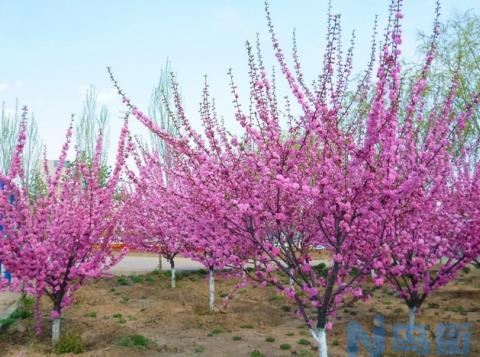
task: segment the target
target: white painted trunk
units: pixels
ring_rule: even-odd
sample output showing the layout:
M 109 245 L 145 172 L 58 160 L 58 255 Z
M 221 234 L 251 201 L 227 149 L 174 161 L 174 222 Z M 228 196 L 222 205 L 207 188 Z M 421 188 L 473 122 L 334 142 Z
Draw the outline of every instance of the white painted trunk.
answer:
M 289 286 L 292 287 L 294 285 L 294 281 L 292 277 L 289 276 Z
M 417 309 L 416 307 L 412 307 L 414 308 L 409 308 L 408 317 L 408 334 L 411 336 L 413 336 L 414 331 L 415 327 L 415 321 Z
M 327 345 L 326 332 L 325 328 L 319 328 L 316 330 L 311 329 L 310 331 L 313 337 L 318 344 L 319 357 L 328 357 L 328 350 Z
M 171 288 L 175 288 L 176 286 L 176 271 L 175 267 L 172 267 L 171 270 Z
M 374 269 L 371 269 L 371 277 L 372 279 L 376 278 L 376 274 Z
M 163 271 L 162 256 L 163 255 L 159 254 L 159 264 L 158 268 L 161 273 Z
M 59 340 L 60 334 L 60 326 L 61 318 L 59 317 L 52 320 L 52 344 L 53 346 L 57 344 Z
M 213 268 L 209 268 L 209 305 L 210 311 L 213 311 L 215 307 L 215 285 L 214 274 L 214 270 Z

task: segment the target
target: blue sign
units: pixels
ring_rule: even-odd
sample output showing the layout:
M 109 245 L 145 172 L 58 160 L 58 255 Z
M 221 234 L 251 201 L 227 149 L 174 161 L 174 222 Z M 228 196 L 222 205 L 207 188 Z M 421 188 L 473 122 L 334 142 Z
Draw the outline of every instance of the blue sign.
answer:
M 377 313 L 374 317 L 374 327 L 371 335 L 356 321 L 350 321 L 347 327 L 347 345 L 348 357 L 356 357 L 362 345 L 369 355 L 373 357 L 379 357 L 383 355 L 385 351 L 385 332 L 384 317 Z M 439 323 L 435 329 L 435 356 L 447 356 L 451 355 L 464 356 L 468 355 L 470 351 L 470 344 L 472 323 Z M 430 351 L 429 326 L 424 324 L 415 325 L 413 333 L 408 333 L 408 325 L 397 323 L 393 325 L 393 335 L 392 350 L 397 353 L 412 352 L 420 356 L 425 356 L 433 351 Z
M 3 271 L 3 266 L 1 260 L 0 263 L 0 275 L 1 277 L 3 272 L 3 275 L 7 280 L 10 284 L 12 278 L 11 273 L 7 271 Z M 13 195 L 12 193 L 9 197 L 9 200 L 10 204 L 13 204 L 15 200 Z M 0 181 L 0 190 L 1 190 L 5 189 L 5 185 L 4 182 Z M 0 221 L 0 232 L 2 232 L 4 228 Z M 1 213 L 0 215 L 0 219 L 2 218 Z

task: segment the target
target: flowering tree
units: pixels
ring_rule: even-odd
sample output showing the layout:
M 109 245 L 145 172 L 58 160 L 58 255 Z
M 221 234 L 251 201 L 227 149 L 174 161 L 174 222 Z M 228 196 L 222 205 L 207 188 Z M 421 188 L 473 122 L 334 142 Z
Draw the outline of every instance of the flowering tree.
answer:
M 409 307 L 409 332 L 413 333 L 416 313 L 429 295 L 453 279 L 464 266 L 470 263 L 480 254 L 479 226 L 479 165 L 473 159 L 473 151 L 464 147 L 460 148 L 460 154 L 456 153 L 457 140 L 448 138 L 456 133 L 460 135 L 465 122 L 471 116 L 474 106 L 479 104 L 478 96 L 473 97 L 470 108 L 458 116 L 451 115 L 455 87 L 454 83 L 450 94 L 438 111 L 432 110 L 430 117 L 430 128 L 424 138 L 418 138 L 418 126 L 422 124 L 418 121 L 410 128 L 404 128 L 405 135 L 395 144 L 397 154 L 394 161 L 385 165 L 391 171 L 394 178 L 384 190 L 389 193 L 384 207 L 391 220 L 384 233 L 388 247 L 389 258 L 379 263 L 378 267 L 386 270 L 386 276 L 390 284 Z M 416 103 L 421 105 L 421 99 Z
M 37 299 L 36 319 L 40 318 L 38 309 L 40 298 L 46 294 L 52 302 L 52 344 L 58 342 L 60 331 L 60 320 L 64 309 L 72 303 L 74 292 L 88 279 L 98 277 L 119 260 L 122 256 L 114 256 L 110 246 L 116 230 L 116 222 L 123 204 L 115 199 L 115 190 L 121 174 L 125 159 L 125 150 L 128 128 L 126 119 L 120 136 L 116 163 L 112 175 L 105 186 L 101 184 L 101 168 L 102 134 L 98 136 L 93 164 L 89 165 L 81 160 L 76 160 L 68 165 L 66 159 L 72 135 L 72 125 L 68 130 L 56 170 L 51 176 L 45 163 L 45 172 L 48 190 L 46 195 L 38 198 L 33 202 L 29 200 L 28 192 L 17 185 L 17 178 L 23 175 L 21 160 L 25 138 L 26 120 L 23 121 L 16 150 L 12 160 L 12 166 L 9 175 L 0 178 L 6 185 L 0 196 L 0 214 L 2 218 L 4 240 L 0 240 L 0 255 L 6 266 L 25 287 L 26 291 L 35 295 Z M 9 197 L 13 193 L 16 204 L 10 205 Z
M 181 163 L 173 169 L 182 189 L 182 207 L 179 215 L 195 241 L 209 240 L 188 250 L 197 255 L 202 244 L 213 250 L 224 250 L 240 262 L 248 258 L 255 271 L 248 276 L 263 285 L 271 285 L 297 304 L 297 312 L 305 321 L 319 345 L 319 356 L 327 356 L 326 330 L 331 328 L 336 311 L 368 297 L 371 288 L 365 282 L 373 269 L 373 287 L 382 285 L 395 255 L 395 218 L 399 216 L 408 223 L 409 208 L 419 212 L 414 192 L 433 190 L 431 198 L 439 200 L 450 196 L 438 193 L 429 184 L 440 175 L 448 173 L 441 164 L 448 161 L 450 111 L 447 97 L 441 113 L 428 109 L 422 100 L 437 34 L 437 21 L 422 75 L 412 85 L 412 90 L 403 98 L 400 61 L 402 34 L 400 23 L 403 16 L 400 1 L 392 1 L 389 20 L 380 49 L 375 83 L 371 81 L 376 45 L 372 45 L 372 58 L 358 87 L 351 91 L 348 86 L 352 67 L 352 47 L 344 55 L 339 17 L 328 15 L 327 45 L 322 71 L 311 88 L 305 84 L 296 46 L 293 53 L 294 71 L 290 70 L 275 33 L 267 5 L 266 13 L 275 55 L 292 94 L 282 110 L 276 95 L 275 73 L 268 74 L 258 45 L 257 56 L 248 44 L 251 101 L 248 114 L 243 111 L 233 77 L 231 83 L 236 119 L 245 132 L 241 138 L 230 135 L 217 117 L 206 85 L 200 112 L 205 136 L 192 129 L 179 100 L 175 100 L 176 111 L 183 131 L 181 139 L 175 139 L 159 127 L 126 97 L 112 76 L 113 81 L 124 101 L 138 120 L 175 149 Z M 327 269 L 317 270 L 312 250 L 321 244 L 330 255 Z M 467 119 L 469 114 L 464 112 L 456 123 Z M 470 256 L 473 249 L 461 247 L 462 251 Z M 407 244 L 399 251 L 403 254 L 413 243 Z M 434 208 L 428 202 L 426 198 L 423 208 Z M 299 106 L 295 112 L 292 108 L 292 99 Z M 427 218 L 418 215 L 419 223 Z M 443 184 L 441 192 L 450 186 Z M 423 134 L 424 140 L 417 140 Z
M 179 212 L 175 200 L 169 200 L 168 197 L 171 190 L 170 186 L 175 185 L 173 181 L 167 180 L 163 167 L 156 151 L 149 153 L 142 149 L 142 155 L 135 154 L 138 174 L 130 170 L 128 175 L 132 184 L 125 193 L 128 208 L 122 218 L 123 240 L 127 243 L 129 248 L 155 253 L 164 258 L 170 263 L 171 273 L 171 287 L 175 288 L 176 282 L 175 257 L 183 250 L 183 236 L 176 225 L 177 220 L 175 215 Z

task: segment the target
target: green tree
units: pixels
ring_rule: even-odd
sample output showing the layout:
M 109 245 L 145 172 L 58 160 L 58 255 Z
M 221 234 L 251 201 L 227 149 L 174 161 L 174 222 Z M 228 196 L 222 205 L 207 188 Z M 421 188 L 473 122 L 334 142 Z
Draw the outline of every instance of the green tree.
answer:
M 456 77 L 458 81 L 457 95 L 454 104 L 457 113 L 464 111 L 472 102 L 471 93 L 480 93 L 480 16 L 470 11 L 461 14 L 457 13 L 449 19 L 440 24 L 440 34 L 437 45 L 436 56 L 432 69 L 432 82 L 435 88 L 443 93 L 430 92 L 431 100 L 434 101 L 437 95 L 447 93 L 452 85 L 452 79 Z M 463 145 L 467 145 L 474 150 L 478 160 L 480 152 L 480 112 L 477 107 L 472 119 L 467 125 L 466 135 L 460 139 L 464 140 Z M 424 54 L 429 47 L 429 34 L 419 33 L 421 43 L 419 47 L 420 53 Z
M 5 102 L 2 103 L 2 108 L 0 116 L 0 172 L 8 173 L 11 163 L 12 155 L 15 149 L 19 133 L 21 118 L 21 114 L 19 108 L 18 100 L 17 99 L 14 111 L 10 112 L 6 108 Z M 33 112 L 28 120 L 26 147 L 24 151 L 22 163 L 25 169 L 25 176 L 22 183 L 23 186 L 28 188 L 31 194 L 35 196 L 36 187 L 35 183 L 38 172 L 39 162 L 43 146 L 39 136 L 38 127 Z

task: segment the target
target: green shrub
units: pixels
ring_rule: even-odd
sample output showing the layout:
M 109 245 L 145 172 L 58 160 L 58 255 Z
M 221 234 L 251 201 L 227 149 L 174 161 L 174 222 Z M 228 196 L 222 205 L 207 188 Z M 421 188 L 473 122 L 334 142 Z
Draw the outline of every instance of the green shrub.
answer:
M 240 326 L 240 328 L 247 329 L 254 329 L 254 325 L 252 324 L 244 324 Z
M 282 344 L 279 346 L 281 350 L 289 350 L 291 347 L 291 345 L 287 343 L 283 343 L 285 344 Z
M 28 318 L 32 316 L 32 313 L 28 311 L 21 309 L 16 309 L 10 316 L 11 318 L 16 319 L 24 319 Z
M 212 336 L 220 334 L 224 332 L 225 331 L 221 328 L 216 328 L 212 330 L 208 335 L 208 336 Z
M 152 344 L 152 341 L 142 335 L 136 334 L 135 335 L 131 335 L 122 337 L 116 344 L 122 347 L 134 347 L 145 348 Z
M 145 279 L 146 282 L 149 283 L 153 283 L 155 282 L 155 278 L 154 278 L 151 276 L 147 276 Z
M 297 343 L 301 345 L 309 345 L 312 343 L 308 340 L 303 338 L 297 341 Z
M 250 355 L 250 357 L 267 357 L 264 354 L 257 350 L 254 350 Z
M 144 280 L 139 276 L 135 275 L 131 275 L 133 276 L 130 276 L 130 280 L 134 283 L 137 284 L 135 283 L 140 283 Z
M 116 284 L 120 286 L 125 286 L 129 285 L 129 283 L 127 279 L 124 277 L 122 276 L 118 278 Z
M 233 336 L 233 338 L 232 338 L 234 341 L 238 341 L 242 339 L 242 337 L 240 336 Z
M 81 339 L 79 336 L 67 333 L 61 336 L 58 342 L 54 347 L 54 351 L 58 354 L 71 353 L 77 354 L 85 352 L 85 348 Z
M 275 338 L 271 336 L 267 336 L 265 340 L 267 342 L 275 342 Z
M 313 270 L 314 270 L 316 274 L 322 277 L 326 277 L 328 273 L 328 268 L 325 263 L 320 263 L 314 266 L 313 265 Z

